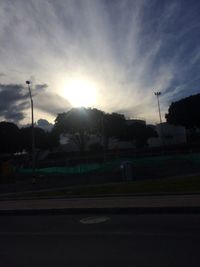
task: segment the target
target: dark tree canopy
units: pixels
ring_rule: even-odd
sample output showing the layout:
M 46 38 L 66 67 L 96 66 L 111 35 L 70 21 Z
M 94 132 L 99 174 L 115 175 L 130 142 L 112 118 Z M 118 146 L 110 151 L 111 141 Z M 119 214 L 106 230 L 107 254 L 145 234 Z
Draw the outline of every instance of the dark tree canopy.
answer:
M 168 114 L 166 114 L 166 119 L 168 123 L 176 125 L 180 125 L 184 126 L 189 129 L 197 127 L 200 127 L 200 94 L 197 94 L 180 100 L 171 104 L 168 110 Z
M 81 152 L 85 151 L 86 144 L 89 134 L 99 132 L 101 127 L 101 119 L 103 115 L 103 112 L 99 110 L 95 109 L 87 108 L 72 108 L 72 109 L 65 113 L 61 113 L 57 115 L 55 122 L 54 130 L 52 130 L 58 134 L 67 133 L 71 135 L 71 137 L 72 141 L 76 144 Z
M 126 126 L 126 121 L 124 115 L 116 113 L 113 113 L 109 114 L 105 114 L 104 118 L 105 136 L 108 138 L 113 137 L 120 138 L 123 133 Z
M 31 127 L 27 127 L 19 129 L 18 126 L 13 123 L 9 122 L 0 122 L 0 153 L 11 153 L 20 152 L 24 150 L 29 151 L 31 151 L 32 137 L 32 131 Z M 59 139 L 57 135 L 53 132 L 45 132 L 42 128 L 36 127 L 34 127 L 35 140 L 35 144 L 36 148 L 43 149 L 50 149 L 54 147 L 59 145 Z
M 35 145 L 36 148 L 41 149 L 50 149 L 53 147 L 57 146 L 59 143 L 59 139 L 57 135 L 52 132 L 47 132 L 43 130 L 44 129 L 38 127 L 34 127 Z M 24 150 L 31 151 L 32 139 L 32 129 L 31 127 L 28 127 L 20 129 L 20 136 L 21 150 Z
M 72 139 L 82 153 L 85 150 L 86 144 L 90 134 L 94 134 L 102 136 L 106 139 L 105 144 L 110 137 L 117 137 L 120 135 L 125 124 L 125 119 L 124 115 L 118 114 L 117 113 L 107 114 L 102 111 L 97 109 L 85 108 L 73 108 L 65 113 L 58 114 L 58 115 L 55 121 L 54 131 L 58 133 L 67 133 L 72 135 Z
M 134 123 L 133 125 L 127 126 L 125 117 L 123 114 L 113 113 L 110 114 L 96 109 L 87 108 L 74 108 L 65 113 L 58 114 L 58 115 L 55 121 L 54 131 L 60 134 L 63 133 L 67 133 L 71 135 L 71 138 L 78 147 L 81 153 L 85 151 L 87 141 L 89 138 L 90 134 L 95 134 L 103 137 L 103 145 L 106 150 L 108 148 L 109 140 L 112 137 L 123 140 L 131 141 L 135 140 L 138 147 L 141 147 L 147 144 L 147 140 L 148 138 L 157 136 L 156 132 L 152 128 L 142 124 L 138 123 Z
M 148 138 L 155 137 L 157 137 L 157 134 L 155 130 L 148 126 L 144 124 L 138 123 L 137 122 L 130 125 L 127 125 L 126 130 L 123 135 L 123 139 L 127 141 L 135 141 L 136 143 L 136 147 L 138 147 L 138 148 L 146 146 Z
M 0 152 L 3 153 L 13 153 L 19 151 L 20 147 L 19 139 L 20 135 L 20 131 L 18 127 L 14 123 L 8 122 L 2 121 L 4 122 L 0 122 Z

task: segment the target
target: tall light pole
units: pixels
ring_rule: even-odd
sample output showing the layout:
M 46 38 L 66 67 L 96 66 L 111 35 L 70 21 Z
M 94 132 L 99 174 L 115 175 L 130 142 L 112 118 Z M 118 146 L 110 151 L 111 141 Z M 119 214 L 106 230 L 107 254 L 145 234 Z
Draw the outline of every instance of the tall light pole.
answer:
M 154 93 L 157 98 L 158 106 L 159 115 L 160 121 L 160 125 L 162 122 L 161 113 L 160 106 L 159 97 L 161 94 L 161 92 L 156 92 Z
M 164 134 L 162 122 L 161 112 L 160 107 L 160 103 L 159 98 L 161 94 L 160 90 L 159 92 L 154 92 L 154 93 L 157 98 L 158 108 L 160 123 L 160 125 L 161 129 L 160 127 L 161 131 L 161 138 L 163 147 L 164 149 Z
M 104 164 L 106 161 L 106 144 L 105 129 L 105 118 L 103 112 L 101 115 L 101 127 L 102 135 L 103 149 L 103 154 Z
M 33 176 L 35 173 L 35 142 L 34 127 L 34 117 L 33 106 L 33 102 L 31 90 L 30 85 L 31 82 L 27 80 L 26 83 L 28 87 L 29 93 L 31 104 L 31 120 L 32 136 L 32 166 Z

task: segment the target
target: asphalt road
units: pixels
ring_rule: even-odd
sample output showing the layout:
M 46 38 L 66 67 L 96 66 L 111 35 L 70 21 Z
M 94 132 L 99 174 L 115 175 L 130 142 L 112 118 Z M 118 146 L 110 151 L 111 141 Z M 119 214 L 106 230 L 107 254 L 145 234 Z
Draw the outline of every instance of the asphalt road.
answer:
M 99 215 L 82 214 L 78 215 L 49 215 L 43 216 L 39 215 L 21 216 L 0 216 L 0 267 L 23 266 L 66 266 L 93 266 L 98 267 L 109 266 L 151 266 L 155 267 L 176 266 L 200 266 L 200 215 L 154 215 L 135 215 L 131 214 L 123 215 Z M 92 216 L 98 217 L 91 220 L 86 218 Z M 104 221 L 98 223 L 99 217 Z

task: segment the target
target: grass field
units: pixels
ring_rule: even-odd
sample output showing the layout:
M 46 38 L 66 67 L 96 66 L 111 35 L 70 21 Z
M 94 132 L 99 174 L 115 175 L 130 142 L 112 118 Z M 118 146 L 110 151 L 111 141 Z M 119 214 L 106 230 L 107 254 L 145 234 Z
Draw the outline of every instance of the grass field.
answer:
M 75 196 L 80 197 L 89 196 L 93 197 L 107 195 L 119 195 L 144 194 L 181 193 L 200 193 L 200 176 L 190 176 L 192 177 L 176 178 L 172 178 L 157 180 L 152 180 L 129 182 L 118 183 L 106 184 L 94 185 L 76 186 L 60 189 L 52 189 L 48 191 L 31 192 L 23 193 L 15 195 L 9 196 L 12 198 L 43 198 L 66 197 Z

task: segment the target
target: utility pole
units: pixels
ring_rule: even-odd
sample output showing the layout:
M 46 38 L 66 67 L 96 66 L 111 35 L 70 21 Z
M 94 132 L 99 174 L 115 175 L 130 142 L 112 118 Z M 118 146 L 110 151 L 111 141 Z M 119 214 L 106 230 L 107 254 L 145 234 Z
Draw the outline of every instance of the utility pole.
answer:
M 159 98 L 161 94 L 160 90 L 159 92 L 154 92 L 154 93 L 157 98 L 158 108 L 160 123 L 160 125 L 161 129 L 160 127 L 161 131 L 161 138 L 163 147 L 164 149 L 164 134 L 162 122 L 161 112 L 160 107 L 160 103 Z
M 31 104 L 31 120 L 32 136 L 32 172 L 34 176 L 35 174 L 35 142 L 34 127 L 34 117 L 33 106 L 33 102 L 31 90 L 30 85 L 31 82 L 27 80 L 26 83 L 28 87 L 29 93 Z
M 160 121 L 160 125 L 162 122 L 161 114 L 160 107 L 159 97 L 161 94 L 161 92 L 157 92 L 153 93 L 155 94 L 157 98 L 158 108 Z
M 106 115 L 102 114 L 101 115 L 101 127 L 102 137 L 103 151 L 103 155 L 104 163 L 106 163 L 106 144 L 105 129 L 105 118 L 104 116 Z

